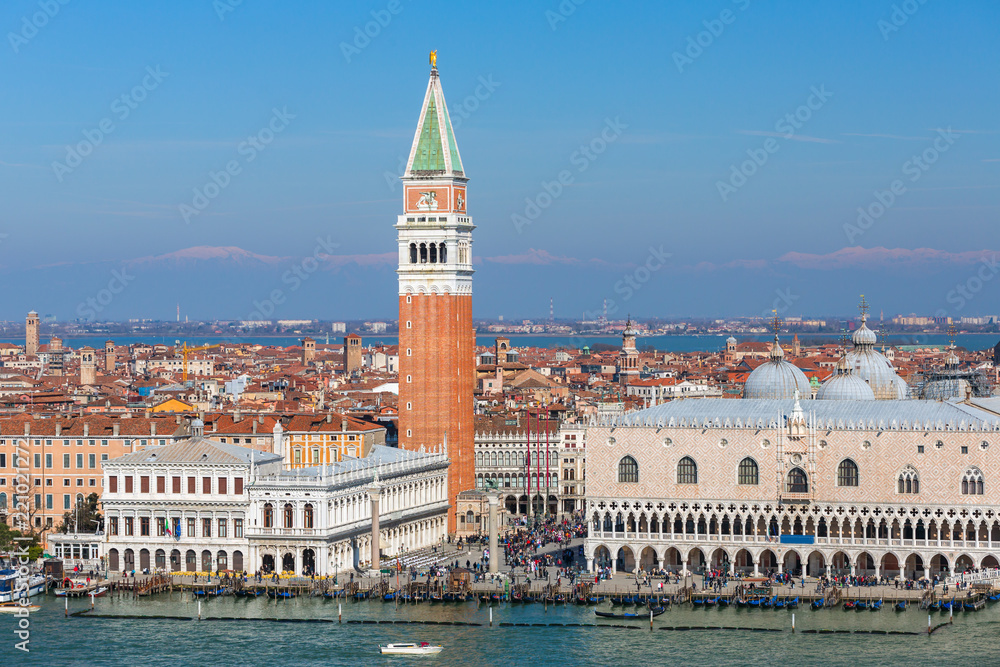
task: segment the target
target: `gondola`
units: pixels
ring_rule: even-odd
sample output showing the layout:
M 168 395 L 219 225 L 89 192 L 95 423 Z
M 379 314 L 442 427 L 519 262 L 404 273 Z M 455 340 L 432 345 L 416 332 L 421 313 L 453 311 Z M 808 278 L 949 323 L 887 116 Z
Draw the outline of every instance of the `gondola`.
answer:
M 881 610 L 883 603 L 883 601 L 884 600 L 880 599 L 871 603 L 870 610 L 873 611 L 877 611 Z
M 760 607 L 762 603 L 761 599 L 757 598 L 753 598 L 755 599 L 749 599 L 747 602 L 748 606 L 752 608 L 755 607 Z
M 735 603 L 737 607 L 741 608 L 749 606 L 748 605 L 748 601 L 742 598 L 738 598 Z
M 692 598 L 692 604 L 695 606 L 704 606 L 706 601 L 702 598 Z
M 868 603 L 863 600 L 858 600 L 855 604 L 855 610 L 860 611 L 866 610 L 868 607 Z
M 811 603 L 812 609 L 822 609 L 825 603 L 825 598 L 819 598 L 821 599 L 815 600 Z
M 624 612 L 620 614 L 613 612 L 606 612 L 595 610 L 595 615 L 602 618 L 619 619 L 645 619 L 651 616 L 658 616 L 664 613 L 666 609 L 663 606 L 649 610 L 649 613 L 641 612 L 638 613 Z
M 954 599 L 950 600 L 941 600 L 940 607 L 942 611 L 951 611 L 954 601 Z
M 601 597 L 595 596 L 591 596 L 587 598 L 587 604 L 591 605 L 593 604 L 597 604 L 605 599 L 602 595 Z
M 395 598 L 397 593 L 395 592 L 389 592 L 384 595 L 383 598 L 384 601 L 393 601 Z
M 771 598 L 763 598 L 760 603 L 760 606 L 764 608 L 772 608 L 776 599 L 776 596 Z
M 985 598 L 980 597 L 970 599 L 966 600 L 963 604 L 964 609 L 967 611 L 978 611 L 986 606 Z
M 843 607 L 845 611 L 853 610 L 855 607 L 855 602 L 850 600 L 848 600 L 844 602 L 844 606 Z
M 986 598 L 988 602 L 995 602 L 1000 601 L 1000 594 L 994 594 L 996 595 L 991 595 Z
M 905 601 L 900 601 L 895 604 L 894 607 L 896 611 L 905 611 L 907 607 L 906 601 L 904 600 Z
M 799 603 L 799 597 L 796 597 L 786 602 L 786 607 L 789 608 L 797 608 Z
M 705 606 L 707 607 L 716 605 L 719 599 L 718 597 L 714 598 L 709 598 L 705 600 Z
M 286 599 L 293 598 L 296 596 L 293 592 L 285 590 L 269 590 L 268 593 L 268 597 L 272 599 Z
M 786 604 L 784 600 L 775 598 L 773 605 L 774 609 L 782 609 L 784 608 Z
M 724 607 L 729 606 L 731 602 L 730 598 L 724 597 L 719 597 L 718 600 L 718 604 L 720 607 Z
M 935 600 L 935 601 L 929 604 L 928 609 L 930 611 L 938 611 L 941 609 L 941 605 L 940 601 Z

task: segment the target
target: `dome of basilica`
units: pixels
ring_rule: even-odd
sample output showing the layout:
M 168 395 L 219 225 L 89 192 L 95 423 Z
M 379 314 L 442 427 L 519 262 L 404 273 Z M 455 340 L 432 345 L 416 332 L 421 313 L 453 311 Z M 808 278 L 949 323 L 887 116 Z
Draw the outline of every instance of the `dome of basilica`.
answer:
M 877 400 L 901 400 L 909 397 L 909 391 L 905 382 L 898 376 L 889 360 L 874 348 L 878 337 L 867 327 L 866 318 L 863 314 L 861 326 L 852 336 L 854 347 L 846 356 L 847 363 L 853 370 L 852 374 L 867 382 Z
M 806 397 L 811 396 L 811 387 L 807 378 L 801 369 L 784 359 L 784 355 L 776 336 L 773 345 L 769 361 L 762 364 L 751 372 L 744 386 L 742 397 L 748 399 L 791 399 L 796 397 L 796 393 Z
M 874 392 L 864 380 L 852 373 L 845 357 L 838 362 L 836 373 L 825 382 L 817 393 L 817 399 L 824 400 L 875 400 Z

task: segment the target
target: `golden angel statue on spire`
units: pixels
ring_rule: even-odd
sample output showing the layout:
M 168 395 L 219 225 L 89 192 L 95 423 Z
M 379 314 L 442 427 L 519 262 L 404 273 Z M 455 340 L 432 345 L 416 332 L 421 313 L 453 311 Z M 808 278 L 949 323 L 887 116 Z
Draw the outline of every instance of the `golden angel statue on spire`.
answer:
M 431 66 L 436 69 L 437 51 L 435 50 L 431 50 L 429 56 L 429 61 Z

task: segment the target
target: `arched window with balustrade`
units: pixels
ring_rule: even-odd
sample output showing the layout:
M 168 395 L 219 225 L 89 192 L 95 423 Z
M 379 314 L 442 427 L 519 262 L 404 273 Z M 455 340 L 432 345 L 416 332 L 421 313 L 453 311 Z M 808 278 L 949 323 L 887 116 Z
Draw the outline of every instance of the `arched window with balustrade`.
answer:
M 801 468 L 795 467 L 788 474 L 787 478 L 786 491 L 789 493 L 808 493 L 808 478 L 806 474 Z

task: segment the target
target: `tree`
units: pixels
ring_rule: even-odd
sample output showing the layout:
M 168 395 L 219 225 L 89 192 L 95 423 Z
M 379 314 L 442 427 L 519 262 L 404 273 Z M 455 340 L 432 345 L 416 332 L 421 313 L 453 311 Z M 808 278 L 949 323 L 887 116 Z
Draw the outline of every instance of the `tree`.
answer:
M 4 522 L 0 521 L 0 552 L 6 553 L 15 552 L 27 545 L 29 549 L 29 557 L 32 561 L 42 556 L 42 548 L 39 542 L 39 537 L 33 533 L 27 534 L 31 538 L 31 542 L 15 541 L 15 538 L 22 537 L 23 533 L 10 527 Z
M 75 508 L 65 513 L 59 531 L 65 534 L 74 528 L 78 532 L 88 532 L 100 526 L 102 517 L 98 510 L 99 496 L 94 492 L 85 498 L 78 499 Z

